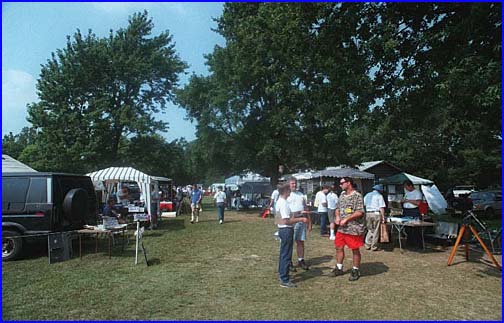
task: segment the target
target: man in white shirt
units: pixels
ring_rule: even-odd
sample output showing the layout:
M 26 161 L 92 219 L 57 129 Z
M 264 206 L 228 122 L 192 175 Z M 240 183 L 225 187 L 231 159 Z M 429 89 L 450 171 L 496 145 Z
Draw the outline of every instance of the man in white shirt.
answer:
M 296 189 L 297 182 L 296 178 L 292 177 L 289 180 L 290 194 L 287 200 L 292 216 L 295 218 L 305 217 L 307 214 L 302 212 L 307 210 L 306 205 L 306 200 L 304 194 Z M 307 226 L 309 231 L 311 231 L 311 222 L 308 222 L 308 225 L 302 222 L 297 222 L 294 227 L 294 240 L 296 243 L 296 247 L 298 259 L 298 266 L 305 270 L 309 270 L 309 266 L 305 263 L 304 258 L 304 241 L 306 240 Z
M 279 261 L 279 266 L 278 270 L 281 287 L 290 288 L 297 287 L 289 279 L 289 269 L 292 257 L 293 243 L 293 236 L 294 234 L 293 225 L 299 222 L 307 223 L 307 218 L 295 218 L 291 216 L 291 212 L 287 200 L 290 194 L 290 184 L 284 184 L 279 187 L 279 198 L 276 204 L 276 209 L 275 224 L 277 224 L 280 240 L 281 238 Z
M 338 200 L 338 196 L 336 193 L 336 186 L 334 185 L 331 189 L 327 195 L 328 218 L 330 225 L 330 240 L 335 240 L 335 213 Z
M 327 227 L 328 217 L 327 198 L 326 196 L 330 188 L 326 185 L 324 185 L 322 190 L 318 192 L 317 193 L 315 199 L 318 203 L 318 207 L 317 211 L 320 217 L 320 235 L 323 236 L 327 236 Z
M 273 215 L 277 214 L 275 209 L 276 203 L 279 197 L 279 193 L 278 189 L 275 189 L 272 193 L 271 195 L 270 202 L 269 206 L 272 211 Z
M 408 217 L 413 217 L 415 220 L 419 220 L 420 214 L 418 207 L 422 200 L 422 194 L 420 191 L 416 190 L 411 180 L 407 180 L 403 182 L 405 193 L 404 197 L 402 201 L 403 205 L 403 216 Z M 422 245 L 421 235 L 421 231 L 416 228 L 410 227 L 406 227 L 407 241 L 409 245 L 413 245 L 417 248 L 420 248 Z
M 373 191 L 365 195 L 364 199 L 365 213 L 366 226 L 368 231 L 365 238 L 365 248 L 368 250 L 377 251 L 378 249 L 379 236 L 380 224 L 385 222 L 385 209 L 386 205 L 381 192 L 383 192 L 383 186 L 379 184 L 374 186 L 373 187 Z
M 223 191 L 222 186 L 218 186 L 218 190 L 214 195 L 214 199 L 216 204 L 218 216 L 219 224 L 222 224 L 224 220 L 224 212 L 226 201 L 226 195 Z

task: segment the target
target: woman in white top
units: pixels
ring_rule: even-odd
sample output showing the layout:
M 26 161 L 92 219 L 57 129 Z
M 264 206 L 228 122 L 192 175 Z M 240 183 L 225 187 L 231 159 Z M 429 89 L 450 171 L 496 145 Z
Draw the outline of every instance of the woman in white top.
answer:
M 224 220 L 224 212 L 226 200 L 226 195 L 223 191 L 222 186 L 218 186 L 218 191 L 214 194 L 214 198 L 217 208 L 218 217 L 219 221 L 219 224 L 222 224 Z

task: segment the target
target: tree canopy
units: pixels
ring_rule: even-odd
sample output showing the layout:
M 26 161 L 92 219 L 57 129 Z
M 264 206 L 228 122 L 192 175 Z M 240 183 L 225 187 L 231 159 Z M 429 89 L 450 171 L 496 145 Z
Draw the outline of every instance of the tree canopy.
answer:
M 484 186 L 500 182 L 501 162 L 501 64 L 501 36 L 500 4 L 494 3 L 280 3 L 226 3 L 222 16 L 217 19 L 217 32 L 227 40 L 224 47 L 216 46 L 213 52 L 206 57 L 210 72 L 208 76 L 193 75 L 185 88 L 177 93 L 177 102 L 186 108 L 190 117 L 198 121 L 198 142 L 207 165 L 209 158 L 223 174 L 247 168 L 277 178 L 279 165 L 286 165 L 287 171 L 341 164 L 353 165 L 362 161 L 385 159 L 408 171 L 445 183 L 476 183 Z

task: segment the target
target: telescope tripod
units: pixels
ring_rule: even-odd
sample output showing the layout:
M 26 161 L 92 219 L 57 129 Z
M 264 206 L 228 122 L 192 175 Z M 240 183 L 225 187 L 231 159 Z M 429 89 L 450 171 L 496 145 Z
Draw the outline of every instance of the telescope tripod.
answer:
M 486 253 L 498 269 L 502 270 L 501 266 L 494 257 L 483 241 L 478 234 L 478 233 L 471 223 L 471 219 L 479 223 L 479 221 L 472 211 L 469 210 L 463 220 L 463 223 L 458 235 L 455 243 L 452 249 L 448 259 L 448 266 L 450 266 L 456 253 L 458 246 L 459 246 L 463 236 L 465 236 L 465 252 L 466 260 L 469 260 L 469 247 L 468 243 L 469 237 L 469 229 L 476 238 Z

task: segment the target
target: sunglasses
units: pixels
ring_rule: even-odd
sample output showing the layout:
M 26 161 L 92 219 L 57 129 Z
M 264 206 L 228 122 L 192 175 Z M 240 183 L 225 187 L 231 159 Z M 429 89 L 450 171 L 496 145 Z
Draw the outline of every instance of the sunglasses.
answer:
M 341 184 L 339 185 L 342 185 L 348 181 L 343 181 L 339 183 Z

